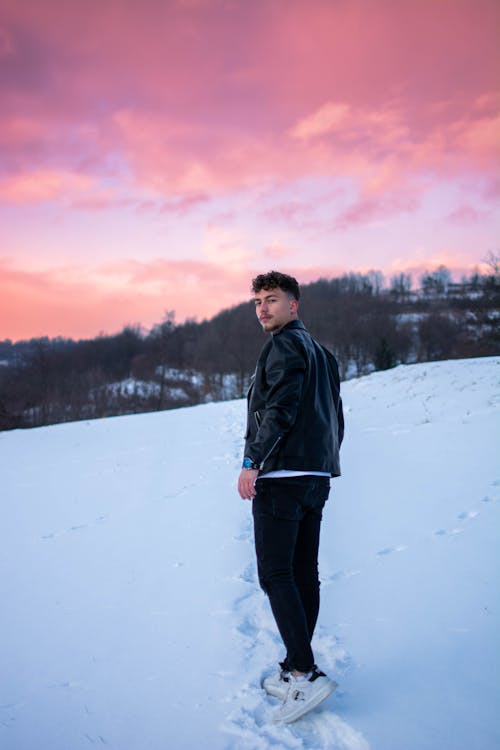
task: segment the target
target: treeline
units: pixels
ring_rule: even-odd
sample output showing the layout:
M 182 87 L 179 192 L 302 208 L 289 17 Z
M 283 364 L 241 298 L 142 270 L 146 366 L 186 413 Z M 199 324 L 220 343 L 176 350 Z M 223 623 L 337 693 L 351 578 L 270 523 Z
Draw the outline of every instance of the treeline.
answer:
M 222 311 L 208 321 L 176 324 L 173 311 L 165 316 L 165 320 L 146 333 L 138 327 L 126 327 L 120 334 L 79 341 L 43 338 L 14 343 L 7 341 L 0 342 L 0 429 L 37 426 L 59 422 L 166 409 L 209 401 L 240 397 L 245 393 L 258 353 L 266 338 L 256 321 L 252 301 Z M 497 266 L 488 274 L 476 274 L 454 285 L 446 268 L 442 267 L 438 271 L 424 276 L 418 289 L 413 290 L 411 277 L 404 273 L 394 277 L 386 288 L 382 273 L 346 274 L 338 278 L 322 279 L 302 287 L 300 314 L 311 333 L 334 352 L 338 360 L 342 378 L 347 379 L 402 363 L 500 354 L 500 282 Z

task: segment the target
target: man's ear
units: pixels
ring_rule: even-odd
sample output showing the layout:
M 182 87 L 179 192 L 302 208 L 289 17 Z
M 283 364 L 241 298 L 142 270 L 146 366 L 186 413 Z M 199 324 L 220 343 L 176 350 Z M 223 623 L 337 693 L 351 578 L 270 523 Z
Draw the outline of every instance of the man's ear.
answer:
M 294 299 L 291 299 L 291 311 L 295 313 L 296 312 L 298 311 L 298 300 Z

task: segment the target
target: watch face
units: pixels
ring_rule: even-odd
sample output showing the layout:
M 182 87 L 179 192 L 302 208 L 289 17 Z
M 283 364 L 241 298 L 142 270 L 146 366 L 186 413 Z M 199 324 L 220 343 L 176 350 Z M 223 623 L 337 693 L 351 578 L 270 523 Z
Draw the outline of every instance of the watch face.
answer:
M 252 463 L 250 459 L 249 458 L 245 458 L 244 461 L 244 468 L 248 469 L 251 468 L 251 463 Z

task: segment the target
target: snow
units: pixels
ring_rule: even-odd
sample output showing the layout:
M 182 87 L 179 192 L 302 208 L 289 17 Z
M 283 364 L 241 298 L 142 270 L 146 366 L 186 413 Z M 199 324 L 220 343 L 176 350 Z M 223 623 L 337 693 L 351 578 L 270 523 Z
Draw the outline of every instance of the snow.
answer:
M 2 504 L 0 602 L 0 747 L 4 750 L 78 750 L 101 746 L 121 750 L 423 750 L 493 750 L 500 746 L 498 677 L 500 536 L 499 391 L 500 357 L 401 366 L 343 383 L 347 435 L 341 453 L 343 476 L 334 480 L 324 519 L 320 556 L 322 604 L 314 646 L 318 663 L 339 683 L 339 690 L 311 714 L 290 726 L 274 725 L 270 719 L 278 703 L 259 688 L 262 676 L 273 670 L 282 651 L 266 598 L 257 585 L 249 503 L 240 500 L 235 487 L 240 464 L 245 406 L 243 400 L 0 434 Z
M 158 383 L 150 381 L 146 381 L 129 377 L 119 382 L 110 383 L 100 387 L 98 390 L 106 390 L 110 392 L 115 396 L 128 396 L 139 395 L 142 397 L 158 396 L 160 392 L 160 386 Z

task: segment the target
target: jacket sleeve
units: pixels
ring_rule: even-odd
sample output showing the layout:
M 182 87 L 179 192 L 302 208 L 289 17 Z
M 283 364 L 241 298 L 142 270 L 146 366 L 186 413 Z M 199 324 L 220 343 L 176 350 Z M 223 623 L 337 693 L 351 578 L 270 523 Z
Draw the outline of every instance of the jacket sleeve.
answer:
M 338 432 L 338 437 L 339 449 L 343 441 L 345 428 L 342 399 L 340 395 L 340 378 L 337 360 L 335 357 L 325 346 L 321 345 L 322 350 L 326 356 L 326 359 L 330 373 L 330 382 L 332 394 L 337 416 Z
M 344 419 L 342 399 L 340 395 L 340 379 L 337 361 L 332 354 L 329 361 L 334 363 L 334 372 L 333 395 L 334 403 L 336 408 L 338 428 L 338 437 L 339 449 L 343 441 L 345 425 Z
M 265 376 L 268 387 L 267 397 L 264 410 L 260 415 L 260 425 L 254 440 L 246 446 L 246 454 L 262 467 L 265 461 L 278 445 L 282 438 L 292 427 L 295 422 L 300 401 L 306 368 L 306 358 L 293 337 L 284 333 L 275 335 L 265 365 Z
M 338 431 L 339 449 L 343 441 L 345 427 L 343 411 L 343 406 L 341 397 L 339 396 L 338 404 L 337 409 L 338 427 Z

